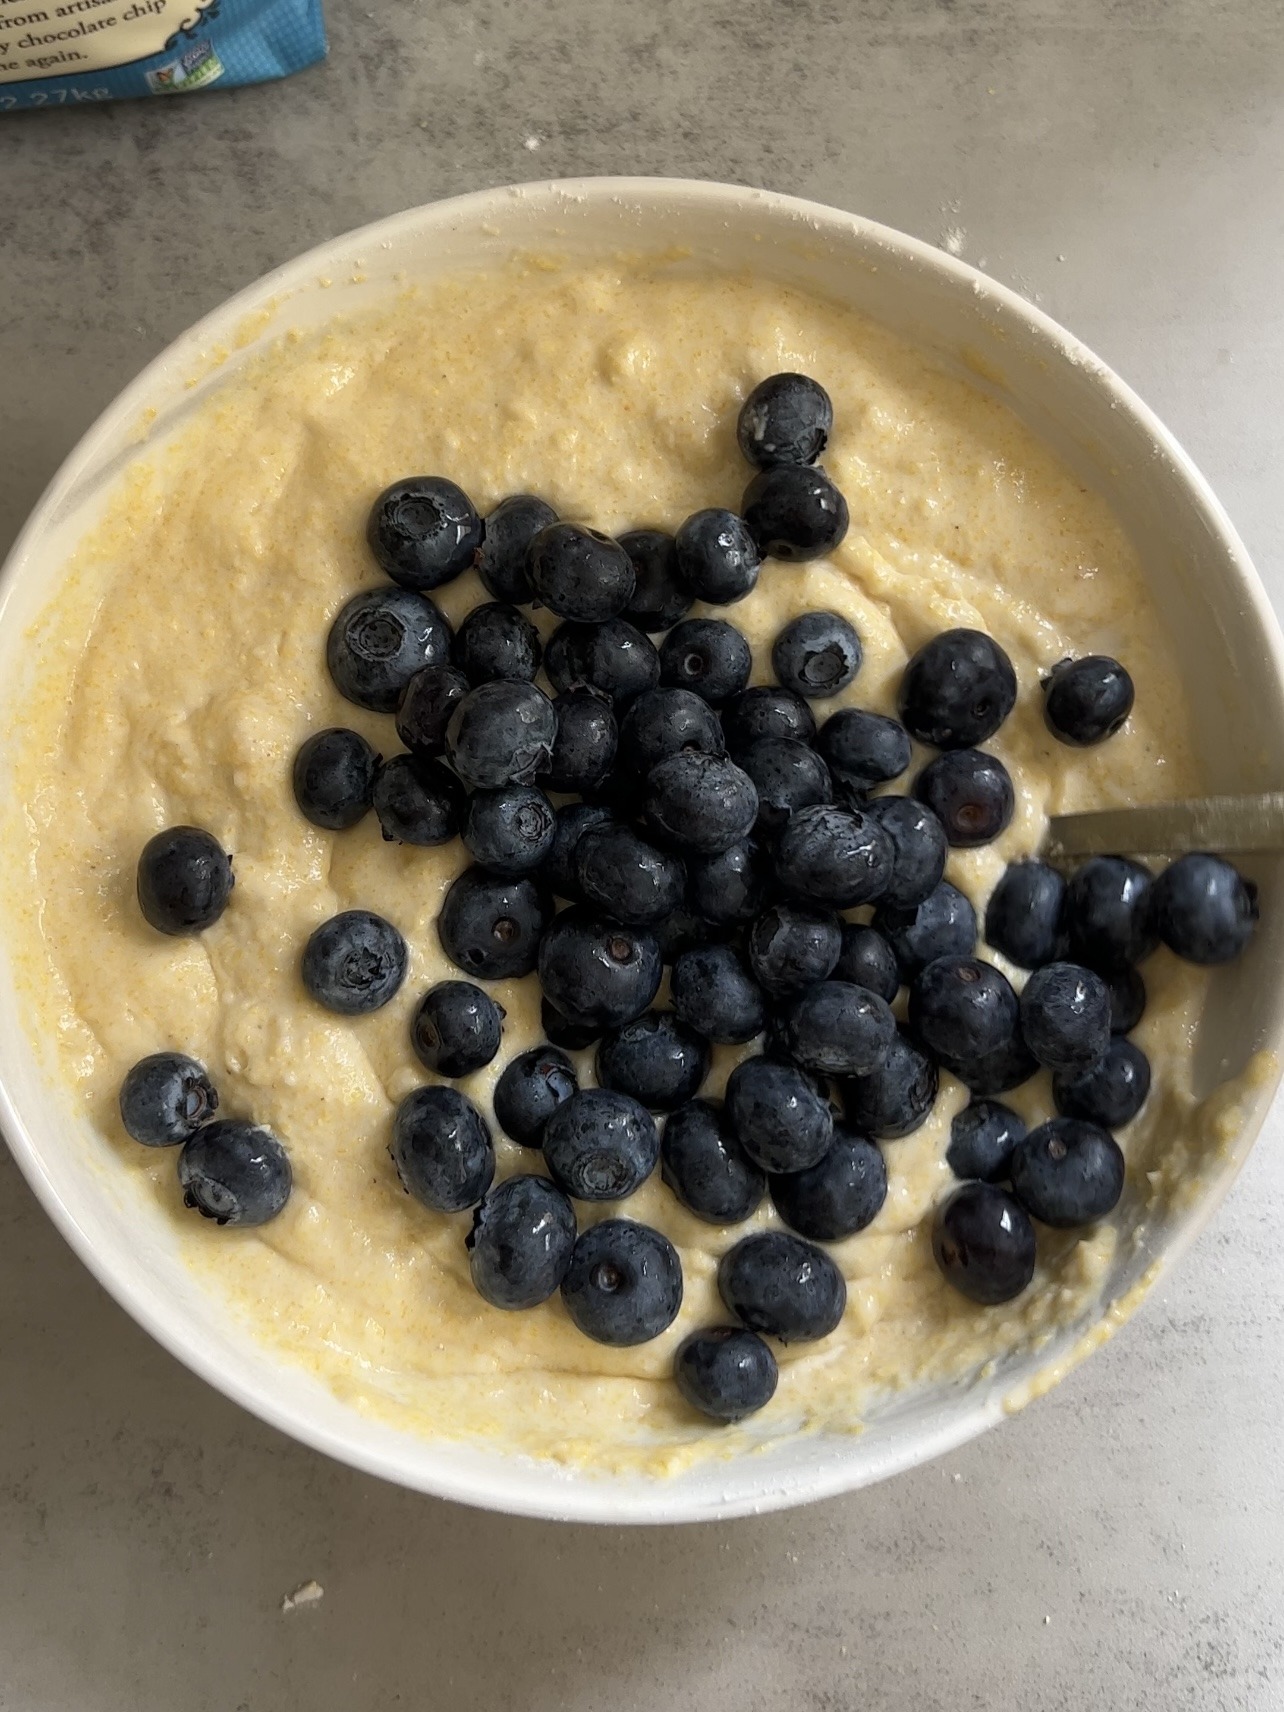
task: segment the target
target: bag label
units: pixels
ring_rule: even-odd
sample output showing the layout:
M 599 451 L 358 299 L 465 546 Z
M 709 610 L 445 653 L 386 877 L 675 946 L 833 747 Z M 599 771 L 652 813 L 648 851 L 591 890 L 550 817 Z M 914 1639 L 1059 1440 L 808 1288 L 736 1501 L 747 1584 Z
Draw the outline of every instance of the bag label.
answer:
M 323 58 L 326 45 L 319 0 L 0 0 L 0 111 L 194 91 L 218 83 L 230 86 L 281 77 Z
M 179 7 L 171 0 L 58 0 L 54 4 L 35 5 L 32 0 L 0 0 L 0 84 L 72 71 L 90 72 L 150 57 L 164 49 L 167 40 L 175 31 Z

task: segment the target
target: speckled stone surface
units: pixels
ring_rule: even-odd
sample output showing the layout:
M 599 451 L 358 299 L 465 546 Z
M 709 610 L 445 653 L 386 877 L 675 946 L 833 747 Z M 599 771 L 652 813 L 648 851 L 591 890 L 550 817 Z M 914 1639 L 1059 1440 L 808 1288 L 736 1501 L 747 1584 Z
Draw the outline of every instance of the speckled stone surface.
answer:
M 779 1712 L 1284 1708 L 1284 1152 L 1284 1114 L 1277 1113 L 1217 1222 L 1130 1327 L 1050 1397 L 972 1447 L 884 1487 L 793 1514 L 694 1529 L 625 1533 L 514 1522 L 414 1497 L 331 1464 L 244 1416 L 165 1356 L 105 1297 L 54 1233 L 6 1156 L 0 1159 L 0 1708 L 12 1712 L 372 1712 L 394 1707 Z M 767 185 L 862 211 L 962 253 L 1066 322 L 1139 388 L 1203 465 L 1284 607 L 1278 500 L 1283 449 L 1284 17 L 1276 0 L 649 0 L 330 0 L 331 61 L 281 86 L 0 120 L 0 549 L 76 437 L 125 381 L 186 324 L 265 269 L 334 232 L 419 201 L 513 179 L 613 171 L 704 176 Z M 283 1611 L 283 1597 L 312 1580 L 324 1597 Z

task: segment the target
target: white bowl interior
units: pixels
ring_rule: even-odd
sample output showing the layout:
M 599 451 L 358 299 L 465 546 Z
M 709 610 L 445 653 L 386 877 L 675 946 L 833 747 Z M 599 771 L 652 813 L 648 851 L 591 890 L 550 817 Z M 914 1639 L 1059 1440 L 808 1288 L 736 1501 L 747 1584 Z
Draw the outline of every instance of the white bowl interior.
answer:
M 1155 419 L 1102 364 L 1054 323 L 968 267 L 915 241 L 846 214 L 765 193 L 673 180 L 591 180 L 486 192 L 402 214 L 326 245 L 252 286 L 180 339 L 139 377 L 69 456 L 14 548 L 0 588 L 0 681 L 12 686 L 34 667 L 23 634 L 49 597 L 61 565 L 144 432 L 161 438 L 274 336 L 385 300 L 407 283 L 496 262 L 525 247 L 573 258 L 681 248 L 695 267 L 744 268 L 852 306 L 934 350 L 1012 408 L 1109 500 L 1136 542 L 1180 659 L 1208 772 L 1227 791 L 1284 786 L 1284 656 L 1276 623 L 1241 545 L 1200 477 Z M 28 1041 L 5 949 L 0 947 L 0 1121 L 28 1179 L 69 1240 L 115 1298 L 179 1358 L 263 1418 L 340 1459 L 418 1489 L 511 1512 L 604 1521 L 657 1521 L 733 1515 L 816 1498 L 881 1478 L 957 1444 L 1002 1417 L 1005 1399 L 1038 1372 L 1066 1359 L 1086 1327 L 1072 1325 L 1039 1353 L 1010 1362 L 986 1379 L 907 1394 L 877 1411 L 860 1434 L 792 1437 L 735 1460 L 710 1462 L 665 1481 L 568 1473 L 485 1449 L 434 1444 L 374 1422 L 262 1348 L 183 1264 L 167 1214 L 111 1170 L 99 1139 L 73 1112 Z M 1263 889 L 1263 927 L 1246 958 L 1218 974 L 1198 1042 L 1198 1069 L 1205 1087 L 1239 1071 L 1256 1048 L 1278 1044 L 1284 1019 L 1284 876 L 1273 858 L 1248 865 Z M 1136 1243 L 1121 1243 L 1105 1298 L 1114 1300 L 1192 1241 L 1228 1187 L 1259 1127 L 1274 1088 L 1260 1087 L 1233 1148 L 1210 1163 L 1202 1194 L 1182 1210 L 1152 1218 Z M 242 344 L 247 317 L 273 310 Z

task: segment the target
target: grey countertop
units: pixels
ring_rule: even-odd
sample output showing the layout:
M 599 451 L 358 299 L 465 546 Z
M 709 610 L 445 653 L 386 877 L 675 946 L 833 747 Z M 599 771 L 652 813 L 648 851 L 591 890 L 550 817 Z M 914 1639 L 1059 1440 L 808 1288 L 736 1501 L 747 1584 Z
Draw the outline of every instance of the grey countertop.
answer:
M 0 1162 L 0 1707 L 9 1712 L 344 1712 L 435 1705 L 518 1712 L 612 1708 L 1076 1712 L 1284 1707 L 1284 1269 L 1284 1123 L 1277 1114 L 1213 1228 L 1128 1328 L 1049 1397 L 980 1442 L 888 1485 L 791 1514 L 684 1530 L 600 1531 L 506 1520 L 413 1496 L 327 1462 L 239 1412 L 153 1346 L 73 1260 L 6 1157 Z M 1067 323 L 1138 387 L 1201 464 L 1241 529 L 1277 603 L 1284 606 L 1279 517 L 1284 383 L 1284 11 L 1269 0 L 329 0 L 330 62 L 280 86 L 0 119 L 0 549 L 96 411 L 172 336 L 236 288 L 315 241 L 406 205 L 517 178 L 617 172 L 702 176 L 760 184 L 852 208 L 957 250 Z M 320 1602 L 283 1611 L 283 1596 L 315 1579 Z

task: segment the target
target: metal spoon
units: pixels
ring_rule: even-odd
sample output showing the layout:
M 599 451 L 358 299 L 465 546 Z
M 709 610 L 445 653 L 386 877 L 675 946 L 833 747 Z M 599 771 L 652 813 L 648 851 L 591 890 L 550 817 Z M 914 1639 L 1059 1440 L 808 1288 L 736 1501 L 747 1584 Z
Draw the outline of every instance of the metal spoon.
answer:
M 1159 805 L 1131 807 L 1052 817 L 1044 854 L 1051 858 L 1100 854 L 1173 855 L 1194 851 L 1225 853 L 1284 850 L 1284 792 L 1249 795 L 1209 797 Z

